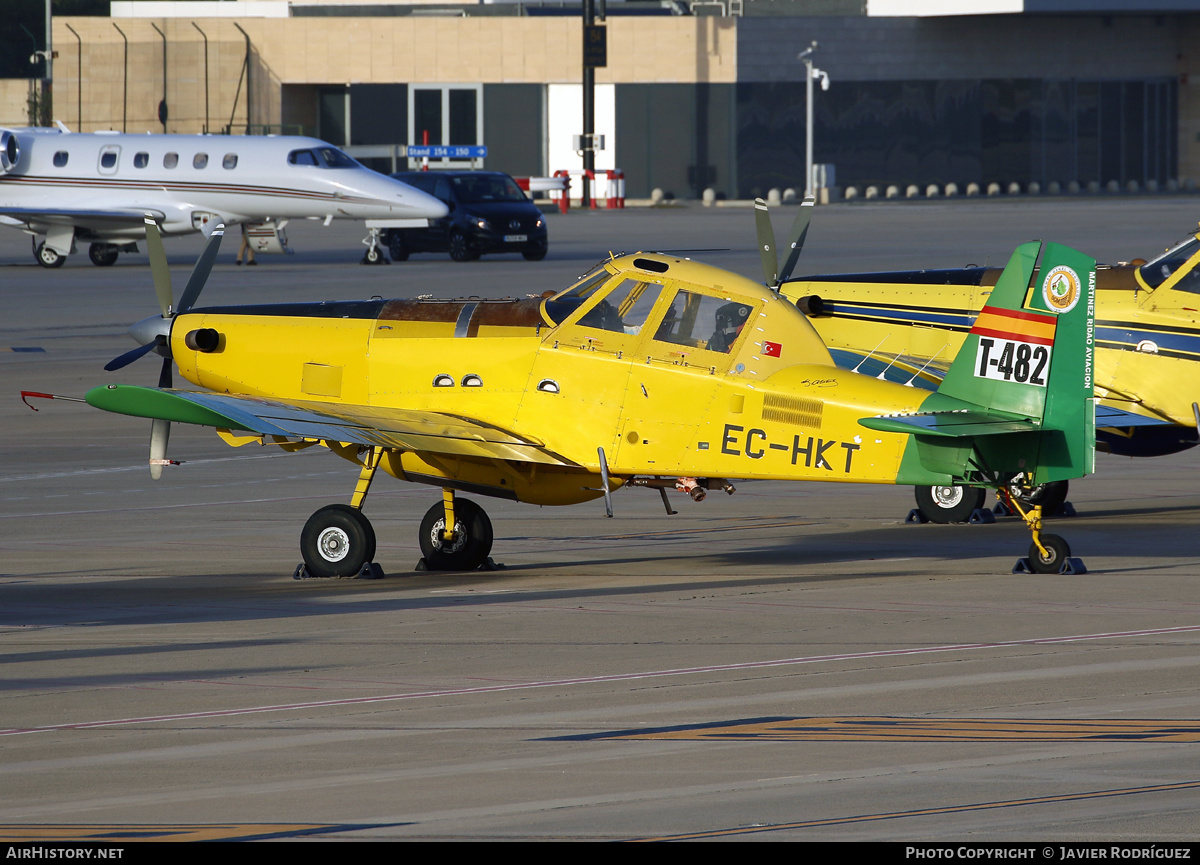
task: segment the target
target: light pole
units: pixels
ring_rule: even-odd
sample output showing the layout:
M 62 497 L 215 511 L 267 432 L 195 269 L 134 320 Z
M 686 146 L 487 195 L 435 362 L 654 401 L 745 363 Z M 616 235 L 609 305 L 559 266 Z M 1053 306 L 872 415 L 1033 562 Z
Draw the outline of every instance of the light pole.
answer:
M 812 56 L 819 44 L 815 39 L 809 47 L 796 56 L 805 63 L 806 71 L 806 169 L 805 198 L 815 197 L 815 188 L 813 173 L 813 129 L 814 125 L 813 94 L 813 80 L 819 78 L 821 82 L 821 89 L 826 92 L 829 87 L 829 77 L 827 73 L 814 67 Z

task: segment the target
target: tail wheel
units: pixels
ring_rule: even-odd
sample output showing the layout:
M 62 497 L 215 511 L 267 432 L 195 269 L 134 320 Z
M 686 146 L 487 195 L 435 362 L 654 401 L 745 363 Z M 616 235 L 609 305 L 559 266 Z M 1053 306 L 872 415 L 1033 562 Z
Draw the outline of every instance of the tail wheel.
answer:
M 1033 572 L 1046 574 L 1059 573 L 1065 561 L 1071 554 L 1069 546 L 1062 537 L 1051 534 L 1042 534 L 1039 539 L 1045 550 L 1044 554 L 1035 543 L 1031 543 L 1028 558 Z
M 356 575 L 366 563 L 373 559 L 376 551 L 376 537 L 370 522 L 361 512 L 347 505 L 335 504 L 320 509 L 309 518 L 301 534 L 301 553 L 308 572 L 317 577 L 344 577 Z
M 981 488 L 951 485 L 947 486 L 918 487 L 914 489 L 916 502 L 920 511 L 931 521 L 937 523 L 957 523 L 966 522 L 973 511 L 982 507 L 987 493 Z
M 35 257 L 40 265 L 47 268 L 56 268 L 61 267 L 65 263 L 66 257 L 50 247 L 43 242 L 37 246 Z
M 419 544 L 428 570 L 449 571 L 467 571 L 476 569 L 485 562 L 492 546 L 493 535 L 491 522 L 484 510 L 473 502 L 463 499 L 456 499 L 454 504 L 455 518 L 455 535 L 452 541 L 446 542 L 442 536 L 445 526 L 445 508 L 440 502 L 429 509 L 421 522 Z

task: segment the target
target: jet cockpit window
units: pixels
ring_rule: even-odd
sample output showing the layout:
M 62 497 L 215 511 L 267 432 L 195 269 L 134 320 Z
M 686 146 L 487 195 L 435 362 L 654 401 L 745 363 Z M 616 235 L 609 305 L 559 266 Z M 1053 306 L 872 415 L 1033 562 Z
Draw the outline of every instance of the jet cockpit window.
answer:
M 314 166 L 318 165 L 316 154 L 311 150 L 303 149 L 291 151 L 288 156 L 288 161 L 289 165 Z
M 173 169 L 177 167 L 179 159 L 178 153 L 173 152 L 169 152 L 164 155 L 163 162 L 163 167 L 167 169 Z
M 683 290 L 679 290 L 653 338 L 662 342 L 723 353 L 728 353 L 739 336 L 753 309 L 753 305 Z
M 611 275 L 607 270 L 601 269 L 586 277 L 575 286 L 547 300 L 545 304 L 546 315 L 556 324 L 560 324 L 587 301 L 595 291 L 606 283 Z
M 323 166 L 327 168 L 351 168 L 355 167 L 359 164 L 346 154 L 336 148 L 330 147 L 322 147 L 317 150 L 322 162 Z
M 139 152 L 135 154 L 133 161 L 133 166 L 140 169 L 148 167 L 149 159 L 149 154 L 146 152 Z
M 69 155 L 67 151 L 57 151 L 53 157 L 53 165 L 56 167 L 64 167 L 68 164 Z
M 238 161 L 238 155 L 235 153 L 226 153 L 222 160 L 222 167 L 227 170 L 236 168 Z
M 606 297 L 579 319 L 578 325 L 634 335 L 639 333 L 661 292 L 661 285 L 627 278 L 615 287 Z
M 202 169 L 206 167 L 208 163 L 208 153 L 198 153 L 194 155 L 193 163 L 193 167 L 197 169 Z
M 1182 241 L 1139 269 L 1140 276 L 1151 289 L 1156 288 L 1166 281 L 1200 251 L 1200 240 L 1190 235 Z M 1182 288 L 1193 292 L 1195 289 Z

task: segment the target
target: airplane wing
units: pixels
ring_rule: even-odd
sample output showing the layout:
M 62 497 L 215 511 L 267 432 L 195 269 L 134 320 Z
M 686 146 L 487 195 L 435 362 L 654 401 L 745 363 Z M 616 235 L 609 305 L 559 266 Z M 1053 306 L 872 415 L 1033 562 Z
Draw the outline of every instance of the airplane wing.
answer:
M 109 385 L 91 389 L 84 397 L 94 407 L 118 413 L 296 439 L 324 440 L 413 451 L 510 460 L 560 466 L 575 466 L 574 462 L 548 450 L 540 440 L 507 431 L 470 418 L 431 411 L 303 401 L 288 402 L 228 395 L 122 385 Z
M 116 208 L 112 209 L 92 208 L 41 208 L 19 207 L 0 207 L 0 216 L 6 216 L 23 223 L 35 222 L 45 224 L 73 226 L 85 222 L 89 224 L 108 221 L 123 224 L 142 223 L 147 213 L 159 220 L 165 220 L 165 212 L 151 208 Z

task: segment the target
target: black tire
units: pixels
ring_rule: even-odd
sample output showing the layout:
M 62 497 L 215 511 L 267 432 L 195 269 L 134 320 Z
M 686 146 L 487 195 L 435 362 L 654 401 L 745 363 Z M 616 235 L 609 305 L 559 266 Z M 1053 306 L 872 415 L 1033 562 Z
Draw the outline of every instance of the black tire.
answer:
M 546 256 L 548 249 L 547 247 L 524 250 L 522 254 L 526 261 L 542 261 Z
M 1032 571 L 1036 573 L 1051 574 L 1059 573 L 1063 564 L 1071 554 L 1069 546 L 1062 537 L 1052 534 L 1041 534 L 1040 540 L 1047 553 L 1043 554 L 1035 543 L 1031 543 L 1028 557 Z
M 1025 487 L 1022 483 L 1023 475 L 1018 475 L 1009 485 L 1010 494 L 1021 502 L 1023 506 L 1033 506 L 1038 505 L 1042 506 L 1044 516 L 1052 515 L 1065 502 L 1069 489 L 1068 481 L 1051 482 L 1030 488 Z
M 359 511 L 347 505 L 335 504 L 320 509 L 309 518 L 301 534 L 301 553 L 308 572 L 315 577 L 345 577 L 357 575 L 364 565 L 373 559 L 376 551 L 376 536 L 368 519 Z
M 382 248 L 378 246 L 372 246 L 367 249 L 364 255 L 364 263 L 376 265 L 384 263 L 384 253 Z
M 471 250 L 468 239 L 461 231 L 454 230 L 449 237 L 449 252 L 450 256 L 454 261 L 461 262 L 467 262 L 478 258 L 478 254 Z
M 119 251 L 115 246 L 105 243 L 92 243 L 89 247 L 89 258 L 94 265 L 105 267 L 113 265 L 118 259 Z
M 986 492 L 982 488 L 959 486 L 920 486 L 914 488 L 916 502 L 919 510 L 932 522 L 945 524 L 966 522 L 974 510 L 982 507 L 986 498 Z
M 404 243 L 402 236 L 398 230 L 391 230 L 388 235 L 388 248 L 392 261 L 403 261 L 407 260 L 409 256 L 409 252 Z
M 35 258 L 42 267 L 49 268 L 58 268 L 65 264 L 66 256 L 61 254 L 49 247 L 43 242 L 37 246 L 35 253 Z
M 445 524 L 444 504 L 438 503 L 429 509 L 421 522 L 419 542 L 426 566 L 429 570 L 446 571 L 468 571 L 476 569 L 485 562 L 492 546 L 493 538 L 491 521 L 481 507 L 468 500 L 455 498 L 455 529 L 458 534 L 453 544 L 445 545 L 440 536 Z

